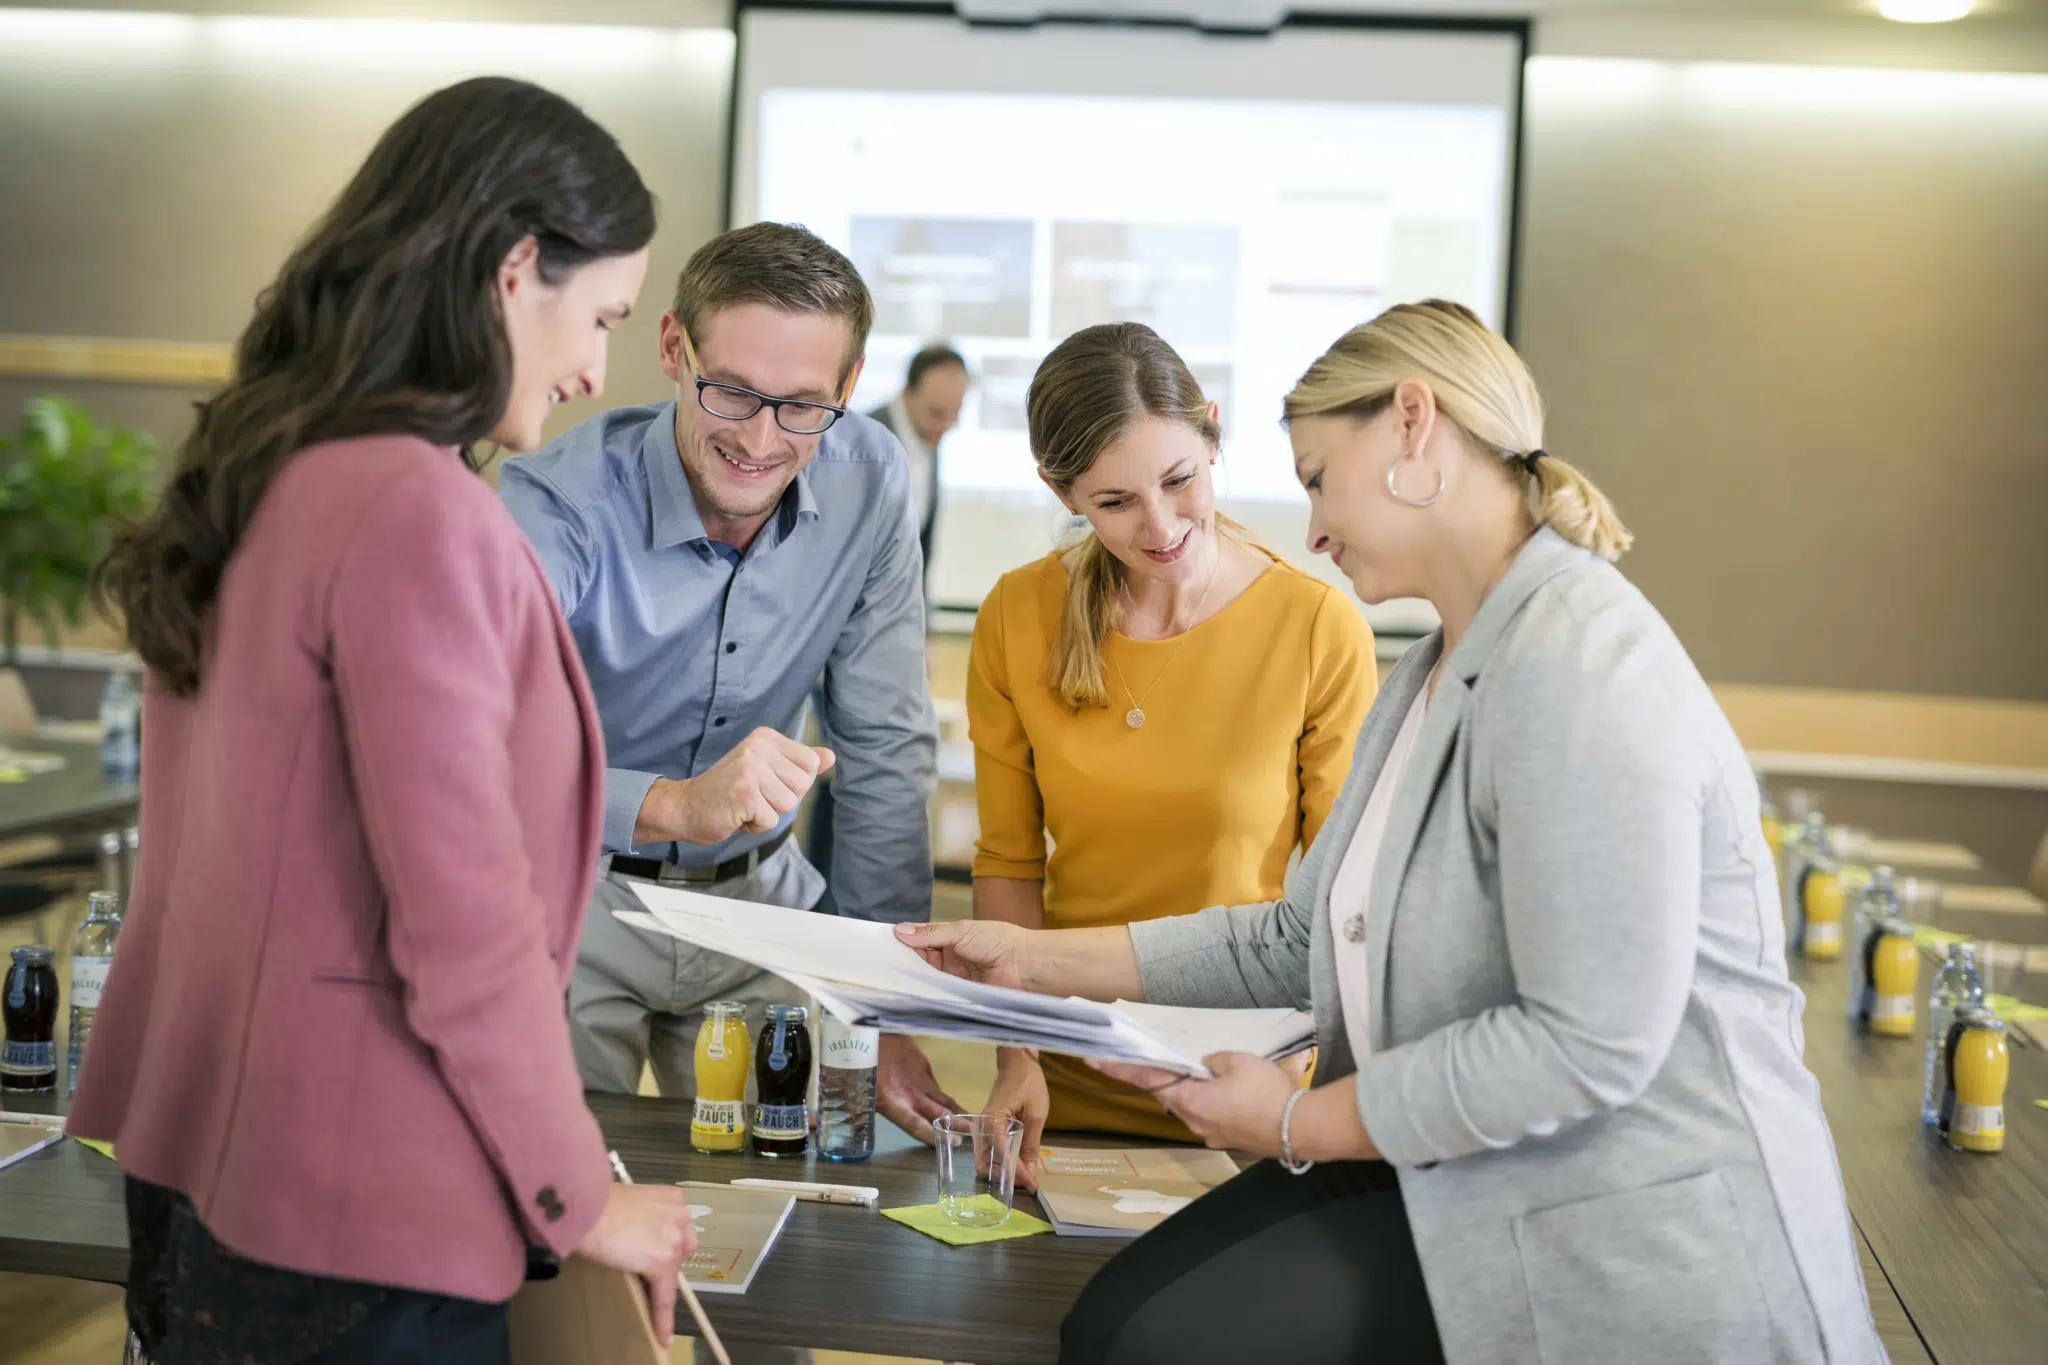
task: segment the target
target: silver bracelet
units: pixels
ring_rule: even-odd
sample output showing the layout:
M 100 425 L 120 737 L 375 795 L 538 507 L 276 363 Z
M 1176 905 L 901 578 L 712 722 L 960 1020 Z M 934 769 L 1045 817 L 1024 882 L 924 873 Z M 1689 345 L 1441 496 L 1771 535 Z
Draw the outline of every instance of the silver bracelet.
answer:
M 1289 1098 L 1283 1110 L 1281 1125 L 1279 1163 L 1290 1173 L 1297 1176 L 1304 1174 L 1316 1164 L 1311 1160 L 1300 1160 L 1296 1158 L 1291 1140 L 1291 1120 L 1295 1107 L 1309 1091 L 1298 1088 Z

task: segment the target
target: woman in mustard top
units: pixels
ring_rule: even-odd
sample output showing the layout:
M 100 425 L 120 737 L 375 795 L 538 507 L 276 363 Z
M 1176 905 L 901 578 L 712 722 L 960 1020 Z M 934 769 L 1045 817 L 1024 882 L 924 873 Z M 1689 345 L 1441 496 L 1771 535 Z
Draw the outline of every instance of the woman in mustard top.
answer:
M 1292 853 L 1312 841 L 1342 785 L 1377 682 L 1370 633 L 1357 606 L 1327 584 L 1282 563 L 1216 510 L 1212 471 L 1220 435 L 1216 411 L 1178 355 L 1148 327 L 1127 323 L 1085 328 L 1055 348 L 1036 372 L 1027 401 L 1030 442 L 1043 479 L 1090 527 L 1079 542 L 1003 576 L 981 608 L 974 631 L 967 699 L 981 830 L 974 867 L 974 915 L 1037 928 L 1100 927 L 1279 897 Z M 1148 1096 L 1116 1094 L 1101 1076 L 1066 1059 L 1003 1048 L 989 1109 L 1025 1120 L 1024 1170 L 1030 1170 L 1043 1127 L 1099 1129 L 1154 1139 L 1195 1140 Z

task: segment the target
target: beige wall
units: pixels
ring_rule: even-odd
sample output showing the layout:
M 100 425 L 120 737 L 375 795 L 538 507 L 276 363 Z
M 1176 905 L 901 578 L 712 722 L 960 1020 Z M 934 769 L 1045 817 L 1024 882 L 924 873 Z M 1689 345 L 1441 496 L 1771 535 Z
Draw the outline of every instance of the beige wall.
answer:
M 1641 540 L 1625 567 L 1669 616 L 1709 677 L 1719 681 L 2048 701 L 2048 389 L 2048 250 L 2048 78 L 1889 71 L 1842 79 L 1771 72 L 1545 60 L 1531 64 L 1520 339 L 1552 406 L 1548 447 L 1584 465 L 1614 497 Z

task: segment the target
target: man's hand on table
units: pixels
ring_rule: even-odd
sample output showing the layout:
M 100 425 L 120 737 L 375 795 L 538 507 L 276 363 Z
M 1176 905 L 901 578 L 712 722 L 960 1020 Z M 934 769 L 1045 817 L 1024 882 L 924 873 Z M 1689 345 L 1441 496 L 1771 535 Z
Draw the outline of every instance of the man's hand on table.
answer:
M 818 777 L 833 766 L 834 756 L 829 749 L 805 745 L 767 727 L 757 728 L 701 775 L 682 780 L 656 779 L 644 800 L 633 832 L 635 844 L 679 842 L 712 846 L 742 832 L 765 832 L 773 829 L 799 805 Z
M 927 1059 L 911 1037 L 886 1034 L 881 1038 L 877 1074 L 877 1106 L 880 1114 L 929 1147 L 933 1142 L 932 1121 L 946 1114 L 960 1112 L 960 1103 L 940 1088 Z

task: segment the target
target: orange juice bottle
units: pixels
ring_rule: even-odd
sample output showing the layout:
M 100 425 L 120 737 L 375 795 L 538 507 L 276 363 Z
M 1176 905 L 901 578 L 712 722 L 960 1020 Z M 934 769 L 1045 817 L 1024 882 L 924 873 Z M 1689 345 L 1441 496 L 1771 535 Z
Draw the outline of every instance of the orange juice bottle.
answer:
M 1868 1005 L 1863 1021 L 1871 1032 L 1889 1036 L 1911 1036 L 1915 1027 L 1918 953 L 1910 924 L 1896 918 L 1879 921 L 1871 930 L 1864 952 L 1869 972 Z
M 1988 1153 L 2002 1151 L 2005 1135 L 2003 1103 L 2010 1064 L 2003 1022 L 1986 1009 L 1964 1007 L 1951 1028 L 1953 1039 L 1949 1059 L 1951 1094 L 1944 1108 L 1944 1130 L 1951 1148 Z
M 707 1005 L 695 1044 L 694 1061 L 696 1096 L 691 1125 L 691 1146 L 705 1153 L 737 1153 L 743 1151 L 747 1142 L 746 1085 L 752 1067 L 744 1004 L 721 1000 Z
M 1840 956 L 1843 939 L 1843 913 L 1846 897 L 1840 876 L 1829 868 L 1817 867 L 1805 877 L 1802 887 L 1801 946 L 1806 957 L 1818 960 L 1834 960 Z

